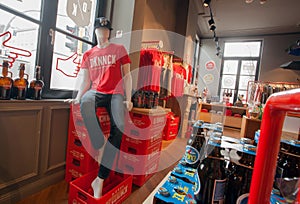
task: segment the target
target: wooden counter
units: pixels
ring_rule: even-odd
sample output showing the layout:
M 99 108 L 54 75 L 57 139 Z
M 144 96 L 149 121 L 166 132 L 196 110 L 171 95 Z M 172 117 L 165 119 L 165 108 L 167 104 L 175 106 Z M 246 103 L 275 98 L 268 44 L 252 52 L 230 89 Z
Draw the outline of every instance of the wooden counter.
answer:
M 13 203 L 48 186 L 58 182 L 64 179 L 65 169 L 65 158 L 67 139 L 69 116 L 69 104 L 64 103 L 63 100 L 40 100 L 36 101 L 32 100 L 1 100 L 0 103 L 0 203 Z

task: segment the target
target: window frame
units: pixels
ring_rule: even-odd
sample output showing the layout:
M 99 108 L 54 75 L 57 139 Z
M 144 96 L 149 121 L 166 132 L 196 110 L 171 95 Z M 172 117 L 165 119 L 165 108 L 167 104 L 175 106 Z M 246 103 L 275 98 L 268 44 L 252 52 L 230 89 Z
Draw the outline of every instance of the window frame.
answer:
M 239 89 L 240 77 L 241 76 L 254 76 L 252 75 L 241 75 L 241 68 L 242 61 L 257 61 L 256 69 L 255 74 L 255 81 L 257 81 L 259 76 L 261 59 L 262 53 L 263 40 L 237 40 L 235 41 L 225 41 L 224 44 L 224 48 L 226 43 L 235 43 L 254 42 L 260 42 L 260 49 L 259 56 L 257 57 L 224 57 L 224 55 L 223 55 L 221 63 L 220 77 L 219 84 L 218 92 L 221 99 L 222 91 L 222 83 L 223 77 L 224 61 L 229 60 L 234 60 L 238 61 L 238 67 L 237 74 L 231 74 L 236 76 L 235 88 L 230 90 L 234 90 L 233 99 L 233 104 L 237 99 Z
M 38 33 L 37 46 L 36 59 L 35 64 L 41 66 L 41 76 L 45 84 L 43 89 L 42 96 L 43 99 L 61 99 L 74 97 L 77 91 L 65 90 L 60 90 L 50 89 L 51 74 L 53 54 L 53 46 L 55 46 L 51 44 L 52 37 L 48 34 L 51 29 L 55 31 L 76 39 L 93 46 L 96 44 L 95 33 L 92 37 L 93 41 L 89 41 L 85 39 L 71 34 L 61 29 L 56 27 L 56 19 L 58 7 L 58 0 L 42 0 L 41 4 L 41 8 L 40 20 L 38 20 L 14 9 L 4 5 L 0 3 L 0 9 L 10 13 L 24 19 L 32 22 L 39 25 L 39 29 Z M 106 8 L 106 0 L 96 0 L 96 12 L 95 17 L 105 16 Z

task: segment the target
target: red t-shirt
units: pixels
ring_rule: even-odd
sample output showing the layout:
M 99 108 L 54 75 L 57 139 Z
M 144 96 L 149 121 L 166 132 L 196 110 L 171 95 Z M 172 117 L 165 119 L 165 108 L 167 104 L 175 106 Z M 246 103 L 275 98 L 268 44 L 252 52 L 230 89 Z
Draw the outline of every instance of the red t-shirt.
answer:
M 92 85 L 91 89 L 96 90 L 99 92 L 109 94 L 124 94 L 124 90 L 123 86 L 121 65 L 123 65 L 131 62 L 127 52 L 123 45 L 113 44 L 115 43 L 111 43 L 105 48 L 100 48 L 96 46 L 85 52 L 82 59 L 81 68 L 89 70 L 90 78 Z

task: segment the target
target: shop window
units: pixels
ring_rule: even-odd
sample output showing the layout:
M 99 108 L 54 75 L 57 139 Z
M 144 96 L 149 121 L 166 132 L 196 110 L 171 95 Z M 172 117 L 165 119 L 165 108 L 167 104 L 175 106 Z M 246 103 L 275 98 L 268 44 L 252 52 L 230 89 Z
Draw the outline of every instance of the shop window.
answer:
M 37 44 L 38 42 L 39 26 L 38 22 L 34 19 L 30 20 L 32 17 L 39 18 L 40 10 L 41 9 L 37 6 L 40 5 L 39 1 L 32 0 L 32 3 L 36 3 L 33 8 L 28 8 L 28 6 L 21 6 L 21 2 L 15 1 L 5 1 L 1 0 L 0 4 L 2 8 L 2 3 L 5 3 L 13 8 L 20 6 L 19 10 L 25 15 L 32 16 L 27 19 L 15 15 L 7 11 L 0 9 L 0 35 L 1 39 L 0 52 L 0 64 L 2 64 L 3 60 L 8 60 L 10 65 L 10 72 L 12 72 L 12 78 L 17 78 L 18 76 L 20 63 L 25 63 L 25 72 L 28 76 L 28 79 L 31 80 L 34 76 L 34 70 L 36 63 Z M 0 70 L 2 70 L 1 66 Z
M 234 103 L 239 95 L 246 97 L 248 82 L 251 81 L 257 80 L 259 71 L 259 67 L 261 54 L 261 41 L 245 41 L 243 42 L 225 42 L 223 58 L 222 63 L 221 76 L 219 93 L 222 98 L 226 93 L 231 96 L 229 102 Z
M 94 1 L 90 0 L 31 0 L 0 0 L 0 15 L 1 19 L 0 26 L 0 33 L 1 37 L 0 54 L 0 59 L 12 59 L 11 70 L 14 78 L 18 76 L 18 68 L 21 63 L 25 63 L 26 68 L 25 72 L 29 75 L 29 81 L 34 77 L 34 70 L 36 65 L 42 66 L 42 75 L 45 85 L 43 92 L 43 98 L 67 98 L 72 97 L 73 90 L 77 90 L 76 82 L 79 77 L 79 66 L 81 59 L 83 53 L 94 45 L 93 23 L 96 16 L 103 16 L 106 1 L 102 0 L 98 0 Z M 9 39 L 9 43 L 5 43 Z M 17 52 L 12 51 L 17 50 Z
M 41 19 L 40 18 L 41 10 L 40 12 L 42 1 L 40 0 L 0 0 L 0 4 L 4 5 L 9 8 L 24 14 L 28 16 L 37 20 Z M 1 18 L 1 21 L 5 20 L 8 18 Z M 8 20 L 10 20 L 9 18 Z
M 52 63 L 51 74 L 50 89 L 63 90 L 77 90 L 79 86 L 78 82 L 79 74 L 79 68 L 81 60 L 82 55 L 86 50 L 90 48 L 93 40 L 93 24 L 95 17 L 96 7 L 96 3 L 91 1 L 79 1 L 78 0 L 79 4 L 71 4 L 70 10 L 68 11 L 68 0 L 60 0 L 58 3 L 58 11 L 57 16 L 56 27 L 59 31 L 55 33 L 54 50 Z M 80 21 L 81 20 L 88 17 L 88 23 L 83 26 L 79 26 L 75 23 L 73 17 L 77 17 L 80 17 Z M 67 35 L 64 33 L 59 32 L 61 30 L 66 32 L 72 35 Z M 90 13 L 84 16 L 85 12 L 89 12 Z M 88 43 L 82 40 L 90 42 Z M 71 36 L 76 36 L 76 38 Z

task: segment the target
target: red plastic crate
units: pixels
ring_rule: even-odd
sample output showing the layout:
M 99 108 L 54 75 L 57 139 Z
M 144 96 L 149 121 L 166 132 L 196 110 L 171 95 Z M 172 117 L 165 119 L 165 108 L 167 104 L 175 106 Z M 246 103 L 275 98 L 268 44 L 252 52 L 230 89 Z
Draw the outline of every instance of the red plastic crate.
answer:
M 158 167 L 160 158 L 160 154 L 154 154 L 154 155 L 152 158 L 148 159 L 146 155 L 146 157 L 137 158 L 137 155 L 130 155 L 130 157 L 124 158 L 124 156 L 120 156 L 118 162 L 118 169 L 127 174 L 132 174 L 133 176 L 138 175 L 147 175 L 156 171 Z
M 131 175 L 127 175 L 121 174 L 115 172 L 111 172 L 110 176 L 104 181 L 103 196 L 99 198 L 93 198 L 91 184 L 97 175 L 97 171 L 93 171 L 75 180 L 70 183 L 69 197 L 68 202 L 70 204 L 120 204 L 127 198 L 128 198 L 131 193 L 132 187 L 132 179 L 133 179 Z
M 142 175 L 133 175 L 133 184 L 138 185 L 136 186 L 141 186 L 145 184 L 146 180 L 147 181 L 157 172 L 159 163 L 159 158 L 158 160 L 153 162 Z
M 86 173 L 97 168 L 98 168 L 99 165 L 96 159 L 97 155 L 96 154 L 93 158 L 86 150 L 79 148 L 73 148 L 69 147 L 67 148 L 66 165 L 67 165 L 71 166 L 69 167 L 72 168 L 78 171 L 78 172 L 82 172 Z
M 163 138 L 161 139 L 166 140 L 171 140 L 175 138 L 176 138 L 176 137 L 178 133 L 178 125 L 176 126 L 172 126 L 172 128 L 168 128 L 164 129 L 163 136 Z
M 161 134 L 165 125 L 166 119 L 165 115 L 158 115 L 154 116 L 135 113 L 130 112 L 129 115 L 127 113 L 125 120 L 125 127 L 124 134 L 132 137 L 136 137 L 138 139 L 145 140 L 149 139 L 154 136 Z
M 137 139 L 134 137 L 123 135 L 122 139 L 121 148 L 120 147 L 121 150 L 126 152 L 130 152 L 134 154 L 141 155 L 149 154 L 150 153 L 154 151 L 152 150 L 158 148 L 156 147 L 161 147 L 162 140 L 162 136 L 161 135 L 157 135 L 147 140 L 143 140 Z
M 68 145 L 68 147 L 73 148 L 81 148 L 87 151 L 90 155 L 95 156 L 98 152 L 98 151 L 94 149 L 92 145 L 87 131 L 85 128 L 86 127 L 79 127 L 77 128 L 72 130 L 72 129 L 69 130 Z M 109 136 L 109 130 L 104 132 L 103 132 L 105 137 L 108 138 Z
M 140 187 L 146 183 L 154 174 L 153 172 L 152 174 L 142 175 L 137 175 L 133 176 L 133 184 Z
M 66 182 L 70 182 L 82 176 L 87 173 L 90 173 L 88 172 L 80 172 L 72 167 L 72 165 L 68 164 L 66 164 L 65 180 Z
M 70 111 L 70 120 L 71 126 L 69 126 L 70 129 L 74 129 L 80 127 L 85 127 L 80 111 L 80 106 L 78 105 L 71 105 Z M 105 132 L 110 130 L 110 117 L 108 113 L 105 108 L 101 107 L 100 107 L 96 109 L 96 114 L 99 120 L 101 129 Z

